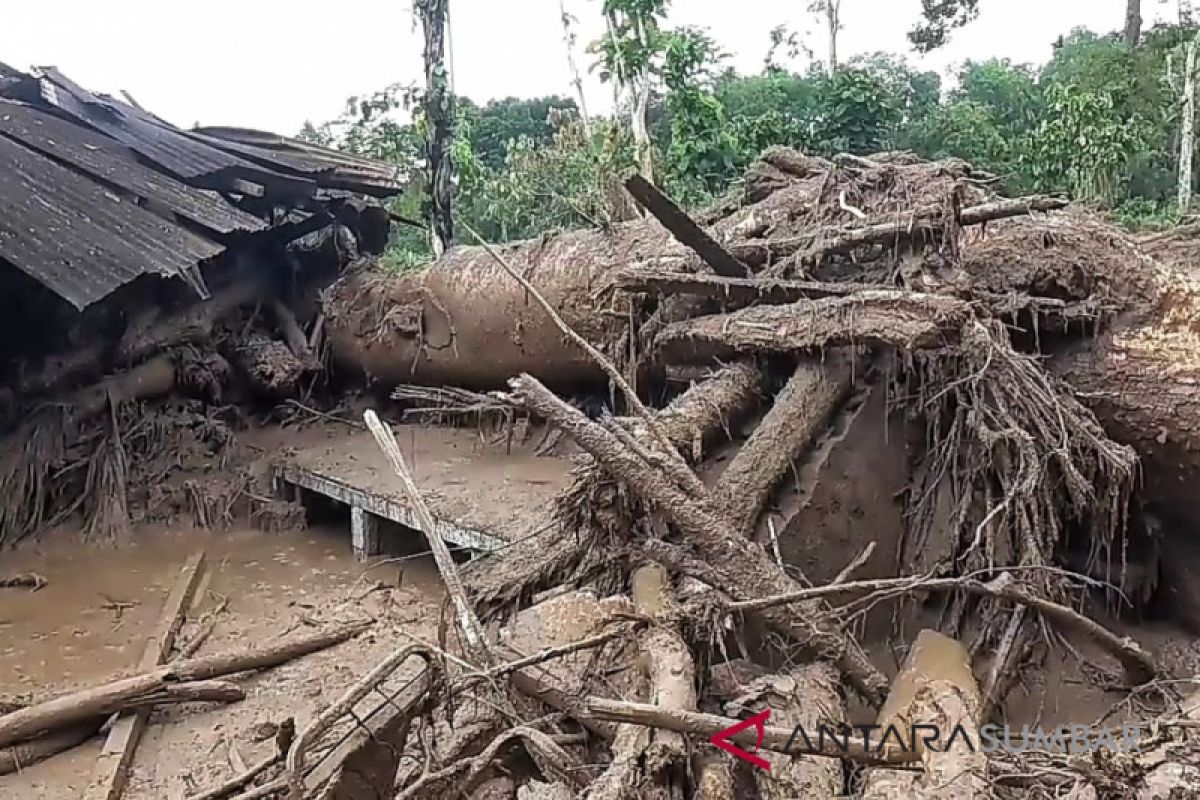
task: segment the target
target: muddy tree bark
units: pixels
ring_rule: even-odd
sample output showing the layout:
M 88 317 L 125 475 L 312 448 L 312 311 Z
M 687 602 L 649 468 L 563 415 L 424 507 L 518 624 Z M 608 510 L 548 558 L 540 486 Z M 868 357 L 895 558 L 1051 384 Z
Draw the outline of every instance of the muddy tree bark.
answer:
M 1047 362 L 1052 371 L 1064 379 L 1100 420 L 1108 434 L 1117 441 L 1135 448 L 1142 460 L 1142 492 L 1152 509 L 1182 524 L 1200 525 L 1200 510 L 1194 501 L 1194 488 L 1200 479 L 1200 332 L 1193 323 L 1200 305 L 1200 284 L 1189 277 L 1160 268 L 1151 272 L 1152 284 L 1143 290 L 1154 298 L 1148 307 L 1124 315 L 1097 339 L 1072 342 Z
M 814 439 L 849 392 L 852 384 L 852 371 L 850 358 L 835 352 L 823 363 L 806 359 L 800 362 L 785 388 L 777 395 L 769 411 L 723 472 L 713 491 L 715 502 L 724 509 L 731 524 L 747 538 L 751 538 L 757 521 L 773 490 L 790 465 Z
M 464 576 L 477 604 L 487 609 L 505 606 L 561 580 L 576 569 L 581 559 L 586 557 L 599 534 L 597 521 L 593 520 L 591 526 L 570 527 L 558 524 L 556 534 L 534 537 L 507 549 L 502 555 L 479 561 L 465 571 Z M 689 389 L 656 414 L 657 421 L 668 438 L 693 461 L 700 461 L 706 446 L 736 427 L 757 405 L 763 393 L 763 378 L 756 366 L 747 362 L 731 365 Z M 576 473 L 571 485 L 556 499 L 555 506 L 594 492 L 605 474 L 597 464 L 591 464 Z
M 413 383 L 499 389 L 509 377 L 526 371 L 559 387 L 605 384 L 604 373 L 584 351 L 565 339 L 549 317 L 483 248 L 457 246 L 420 272 L 393 278 L 369 270 L 349 274 L 329 289 L 326 304 L 326 331 L 335 363 L 346 369 L 363 372 L 386 385 Z M 660 225 L 632 223 L 617 226 L 609 232 L 574 231 L 543 240 L 522 242 L 500 248 L 506 262 L 529 279 L 572 328 L 599 349 L 614 352 L 628 332 L 628 299 L 596 296 L 607 275 L 617 267 L 662 254 L 683 255 L 684 251 Z

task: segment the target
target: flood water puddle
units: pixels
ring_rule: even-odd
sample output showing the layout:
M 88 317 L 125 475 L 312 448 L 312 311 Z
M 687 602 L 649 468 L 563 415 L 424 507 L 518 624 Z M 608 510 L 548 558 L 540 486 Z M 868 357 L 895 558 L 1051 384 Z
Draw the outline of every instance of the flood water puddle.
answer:
M 138 750 L 126 800 L 184 796 L 225 776 L 230 769 L 222 756 L 229 741 L 238 741 L 249 759 L 258 752 L 248 732 L 260 724 L 291 715 L 299 722 L 334 698 L 352 681 L 395 647 L 401 633 L 434 638 L 443 594 L 435 566 L 428 557 L 380 559 L 366 565 L 353 560 L 347 527 L 333 524 L 292 532 L 141 529 L 121 548 L 81 545 L 70 532 L 47 535 L 46 543 L 0 554 L 0 575 L 35 572 L 49 581 L 42 590 L 0 589 L 0 700 L 26 701 L 92 685 L 136 671 L 147 633 L 153 628 L 182 565 L 198 550 L 205 550 L 207 568 L 179 644 L 196 632 L 196 619 L 224 604 L 211 637 L 198 652 L 202 655 L 256 646 L 277 637 L 306 634 L 331 621 L 370 618 L 379 620 L 369 633 L 336 648 L 239 680 L 248 692 L 243 702 L 157 712 Z M 79 796 L 92 771 L 102 740 L 98 738 L 14 775 L 0 776 L 0 797 L 58 798 Z

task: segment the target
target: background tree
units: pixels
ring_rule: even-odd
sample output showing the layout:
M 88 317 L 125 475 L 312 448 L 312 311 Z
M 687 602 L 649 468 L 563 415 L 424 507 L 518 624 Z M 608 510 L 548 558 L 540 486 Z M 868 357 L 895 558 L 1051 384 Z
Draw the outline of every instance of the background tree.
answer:
M 1131 50 L 1136 49 L 1140 40 L 1143 20 L 1141 13 L 1141 0 L 1127 0 L 1127 6 L 1124 31 L 1124 44 Z
M 591 121 L 587 108 L 581 73 L 575 58 L 575 50 L 577 43 L 577 37 L 574 30 L 577 19 L 566 10 L 565 0 L 560 0 L 559 6 L 560 20 L 563 30 L 567 57 L 568 69 L 571 76 L 571 82 L 575 90 L 581 116 L 585 128 L 590 128 Z
M 965 25 L 974 19 L 978 14 L 978 0 L 922 0 L 922 14 L 919 23 L 909 32 L 908 37 L 916 50 L 923 53 L 929 52 L 944 45 L 952 31 Z
M 828 42 L 828 70 L 831 75 L 839 69 L 838 39 L 841 28 L 840 13 L 842 0 L 812 0 L 809 5 L 809 11 L 818 16 L 826 27 Z
M 637 151 L 639 170 L 648 180 L 653 180 L 654 171 L 653 152 L 648 119 L 650 96 L 656 61 L 665 46 L 659 25 L 666 17 L 668 0 L 604 0 L 603 8 L 607 29 L 606 36 L 592 46 L 600 55 L 601 79 L 613 82 L 617 90 L 617 99 L 627 105 L 631 130 Z

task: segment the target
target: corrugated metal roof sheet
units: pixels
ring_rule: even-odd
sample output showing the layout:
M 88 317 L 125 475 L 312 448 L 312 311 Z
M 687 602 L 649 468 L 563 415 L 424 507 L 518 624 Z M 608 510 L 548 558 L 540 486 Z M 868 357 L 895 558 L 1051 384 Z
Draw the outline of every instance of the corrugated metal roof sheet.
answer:
M 264 230 L 268 227 L 266 222 L 233 206 L 214 192 L 194 188 L 140 163 L 128 149 L 105 135 L 21 103 L 0 101 L 0 134 L 5 135 L 57 161 L 68 164 L 108 184 L 161 204 L 167 209 L 216 233 L 250 232 Z
M 393 164 L 388 164 L 291 138 L 249 129 L 224 127 L 202 127 L 191 132 L 203 141 L 278 169 L 287 169 L 314 178 L 323 187 L 353 190 L 365 194 L 384 196 L 396 193 L 404 188 L 399 168 Z
M 392 167 L 268 134 L 235 130 L 232 143 L 202 133 L 186 132 L 137 107 L 86 91 L 50 67 L 32 77 L 0 63 L 0 262 L 25 272 L 80 309 L 145 274 L 182 278 L 207 297 L 199 266 L 224 250 L 213 238 L 239 232 L 260 233 L 280 244 L 332 221 L 344 202 L 325 195 L 342 188 L 383 197 L 399 190 Z M 238 192 L 249 197 L 241 208 L 209 189 Z M 242 208 L 261 209 L 262 218 L 245 212 Z
M 149 160 L 190 183 L 218 189 L 229 189 L 231 179 L 245 180 L 308 196 L 317 188 L 314 182 L 296 176 L 279 174 L 226 151 L 198 140 L 141 110 L 111 98 L 96 96 L 75 84 L 52 67 L 40 69 L 38 84 L 42 101 L 119 141 Z
M 184 278 L 206 295 L 197 264 L 219 253 L 223 247 L 186 231 L 77 173 L 5 137 L 0 137 L 0 256 L 39 281 L 80 309 L 110 294 L 113 290 L 145 273 Z

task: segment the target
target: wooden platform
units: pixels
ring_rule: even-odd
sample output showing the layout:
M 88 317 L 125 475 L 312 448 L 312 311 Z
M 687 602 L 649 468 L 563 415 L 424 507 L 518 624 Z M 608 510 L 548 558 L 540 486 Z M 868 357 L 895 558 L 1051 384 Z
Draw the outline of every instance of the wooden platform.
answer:
M 561 458 L 537 456 L 523 449 L 484 444 L 473 430 L 408 425 L 394 426 L 398 441 L 423 496 L 435 518 L 439 535 L 447 542 L 477 552 L 490 552 L 534 532 L 545 523 L 545 515 L 556 492 L 566 484 L 570 462 Z M 314 492 L 344 504 L 350 508 L 352 542 L 356 556 L 364 559 L 382 551 L 378 521 L 380 517 L 417 530 L 417 519 L 393 472 L 369 432 L 352 432 L 283 454 L 275 463 L 276 488 L 286 497 L 298 490 Z

